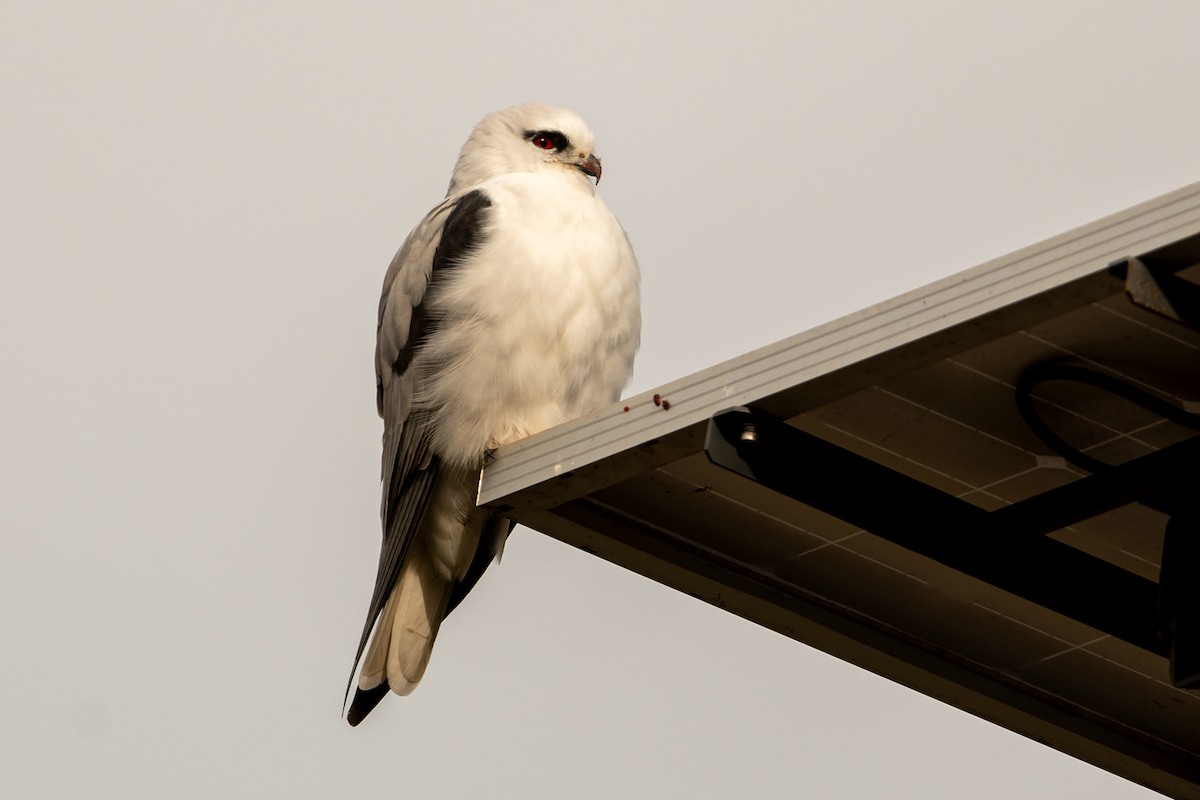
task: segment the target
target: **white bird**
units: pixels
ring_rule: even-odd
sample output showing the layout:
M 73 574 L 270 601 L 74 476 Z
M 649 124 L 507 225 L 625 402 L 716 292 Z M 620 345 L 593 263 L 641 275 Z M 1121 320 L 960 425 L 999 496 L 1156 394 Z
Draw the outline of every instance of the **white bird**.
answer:
M 402 696 L 411 692 L 423 675 L 442 619 L 469 591 L 502 547 L 512 523 L 475 505 L 479 471 L 490 450 L 592 411 L 618 398 L 630 375 L 640 336 L 639 271 L 628 238 L 589 180 L 602 176 L 591 130 L 575 112 L 533 103 L 490 114 L 475 127 L 460 152 L 446 197 L 411 232 L 387 270 L 380 304 L 376 356 L 378 410 L 383 419 L 382 506 L 383 542 L 376 582 L 354 664 L 362 667 L 347 719 L 356 726 L 390 690 Z

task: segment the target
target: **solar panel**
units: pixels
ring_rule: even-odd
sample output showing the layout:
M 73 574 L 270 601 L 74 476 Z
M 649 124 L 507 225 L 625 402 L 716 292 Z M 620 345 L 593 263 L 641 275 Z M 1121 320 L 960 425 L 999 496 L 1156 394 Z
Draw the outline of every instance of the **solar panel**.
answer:
M 538 530 L 1171 796 L 1200 797 L 1200 525 L 1200 331 L 1200 184 L 1196 184 L 712 368 L 500 450 L 482 475 L 479 500 Z

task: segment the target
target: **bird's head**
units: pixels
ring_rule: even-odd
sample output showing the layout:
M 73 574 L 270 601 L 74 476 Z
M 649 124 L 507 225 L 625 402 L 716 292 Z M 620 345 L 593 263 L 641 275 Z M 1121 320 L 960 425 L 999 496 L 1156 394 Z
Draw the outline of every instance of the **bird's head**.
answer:
M 500 175 L 519 172 L 558 172 L 575 176 L 580 180 L 587 181 L 589 176 L 599 181 L 601 173 L 600 161 L 593 153 L 594 137 L 587 125 L 579 116 L 570 110 L 543 104 L 526 104 L 495 112 L 483 118 L 474 129 L 462 149 L 455 167 L 448 193 L 453 194 Z

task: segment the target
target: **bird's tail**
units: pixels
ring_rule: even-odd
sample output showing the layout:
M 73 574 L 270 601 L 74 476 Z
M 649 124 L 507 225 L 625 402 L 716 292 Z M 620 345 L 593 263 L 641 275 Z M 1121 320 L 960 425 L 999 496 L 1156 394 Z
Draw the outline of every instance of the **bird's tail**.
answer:
M 416 540 L 402 566 L 400 574 L 378 621 L 362 667 L 358 685 L 346 719 L 354 726 L 367 715 L 389 690 L 402 696 L 411 693 L 423 676 L 451 594 L 452 581 L 442 576 L 423 543 Z

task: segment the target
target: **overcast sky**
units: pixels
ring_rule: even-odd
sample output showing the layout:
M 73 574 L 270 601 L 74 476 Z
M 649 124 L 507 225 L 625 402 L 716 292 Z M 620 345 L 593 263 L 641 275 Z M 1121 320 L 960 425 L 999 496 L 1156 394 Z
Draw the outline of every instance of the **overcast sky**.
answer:
M 1137 2 L 607 3 L 0 2 L 0 386 L 0 632 L 0 768 L 14 797 L 488 797 L 1137 798 L 1153 793 L 525 529 L 443 630 L 425 681 L 410 699 L 392 699 L 356 730 L 338 715 L 378 556 L 378 439 L 372 364 L 376 307 L 384 269 L 408 230 L 443 195 L 458 148 L 483 113 L 530 99 L 571 106 L 592 124 L 605 165 L 601 192 L 630 234 L 643 269 L 644 337 L 631 395 L 1200 179 L 1199 3 Z

